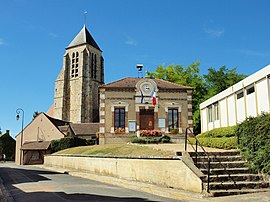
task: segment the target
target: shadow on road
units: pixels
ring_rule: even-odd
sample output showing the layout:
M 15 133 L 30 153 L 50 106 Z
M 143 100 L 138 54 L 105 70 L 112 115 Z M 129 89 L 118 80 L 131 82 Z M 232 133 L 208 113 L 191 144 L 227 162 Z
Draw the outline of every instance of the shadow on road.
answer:
M 122 197 L 99 195 L 94 194 L 76 193 L 68 194 L 64 192 L 54 192 L 40 191 L 26 192 L 18 188 L 18 184 L 25 183 L 37 182 L 42 181 L 48 181 L 52 180 L 41 175 L 55 175 L 53 174 L 62 175 L 67 175 L 65 174 L 60 174 L 56 172 L 36 170 L 33 168 L 28 169 L 28 167 L 21 169 L 17 167 L 4 167 L 0 167 L 0 177 L 3 181 L 3 184 L 14 200 L 19 202 L 24 201 L 29 201 L 27 202 L 36 201 L 40 202 L 47 201 L 51 202 L 58 201 L 128 201 L 128 202 L 132 201 L 136 202 L 151 201 L 143 198 L 131 197 Z M 2 198 L 5 197 L 0 195 L 0 199 L 4 199 Z

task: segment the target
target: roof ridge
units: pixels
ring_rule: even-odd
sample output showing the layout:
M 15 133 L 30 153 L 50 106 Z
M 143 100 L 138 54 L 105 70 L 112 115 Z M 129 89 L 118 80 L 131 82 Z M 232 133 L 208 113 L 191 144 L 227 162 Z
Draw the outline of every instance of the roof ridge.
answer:
M 138 78 L 128 77 L 124 77 L 124 78 L 116 80 L 117 81 L 113 81 L 106 84 L 103 84 L 102 87 L 105 86 L 113 84 L 127 79 L 136 79 Z
M 184 84 L 180 84 L 173 82 L 162 79 L 158 78 L 153 78 L 160 81 L 165 82 L 172 84 L 173 84 L 183 87 L 189 88 L 193 88 L 194 87 L 183 85 Z

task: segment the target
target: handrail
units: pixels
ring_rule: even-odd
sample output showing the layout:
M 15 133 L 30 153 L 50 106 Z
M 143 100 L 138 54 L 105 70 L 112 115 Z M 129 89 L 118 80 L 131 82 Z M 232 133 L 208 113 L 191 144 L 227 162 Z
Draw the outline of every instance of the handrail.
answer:
M 202 150 L 207 158 L 208 166 L 206 167 L 203 161 L 203 165 L 207 170 L 207 191 L 209 194 L 210 188 L 209 189 L 210 179 L 210 165 L 211 163 L 210 158 L 208 154 L 203 147 L 197 138 L 191 130 L 190 128 L 186 128 L 185 139 L 185 151 L 187 151 L 187 142 L 188 140 L 191 146 L 195 152 L 195 160 L 196 158 L 195 164 L 197 167 L 197 160 L 198 156 L 200 156 L 198 152 L 198 144 Z M 191 142 L 188 138 L 188 131 L 192 134 L 193 134 L 194 137 L 196 141 L 196 148 L 194 148 L 194 147 L 191 143 Z
M 198 156 L 200 156 L 198 152 L 198 144 L 202 150 L 203 151 L 205 156 L 207 156 L 207 160 L 208 164 L 207 169 L 205 166 L 203 161 L 203 164 L 204 166 L 207 170 L 207 191 L 209 194 L 210 174 L 210 170 L 211 158 L 209 156 L 208 151 L 207 153 L 201 144 L 198 139 L 194 134 L 192 130 L 190 128 L 186 128 L 185 139 L 185 151 L 187 151 L 187 144 L 188 140 L 191 146 L 195 152 L 195 163 L 197 167 L 197 160 Z M 214 154 L 214 158 L 216 158 L 221 166 L 223 167 L 225 172 L 228 174 L 229 178 L 233 181 L 235 186 L 236 186 L 236 181 L 232 178 L 230 173 L 228 172 L 226 168 L 216 156 Z M 196 141 L 196 147 L 195 149 L 191 142 L 188 138 L 188 130 L 192 135 L 193 133 L 193 136 Z

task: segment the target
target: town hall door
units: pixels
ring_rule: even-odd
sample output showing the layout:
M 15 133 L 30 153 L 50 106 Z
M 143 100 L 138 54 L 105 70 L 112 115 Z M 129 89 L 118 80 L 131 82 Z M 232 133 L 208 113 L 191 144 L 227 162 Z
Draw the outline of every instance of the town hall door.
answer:
M 154 128 L 154 109 L 141 109 L 140 112 L 140 130 L 153 130 Z

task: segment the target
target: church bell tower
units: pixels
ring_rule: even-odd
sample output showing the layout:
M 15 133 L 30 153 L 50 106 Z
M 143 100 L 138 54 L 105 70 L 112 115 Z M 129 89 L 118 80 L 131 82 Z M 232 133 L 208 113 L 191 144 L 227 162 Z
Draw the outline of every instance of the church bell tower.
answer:
M 98 87 L 104 83 L 104 61 L 101 50 L 87 29 L 85 25 L 68 46 L 63 60 L 63 66 L 55 82 L 54 103 L 54 117 L 58 119 L 69 121 L 75 123 L 82 123 L 99 122 L 99 104 Z

